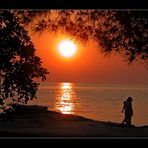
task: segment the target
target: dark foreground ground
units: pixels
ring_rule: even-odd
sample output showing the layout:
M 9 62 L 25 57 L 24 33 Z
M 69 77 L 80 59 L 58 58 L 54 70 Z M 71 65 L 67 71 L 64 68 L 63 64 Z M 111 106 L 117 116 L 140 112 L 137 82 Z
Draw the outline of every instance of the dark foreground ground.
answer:
M 71 115 L 66 115 L 59 113 L 51 111 L 48 111 L 46 107 L 34 106 L 22 106 L 22 108 L 17 112 L 13 115 L 13 122 L 0 120 L 0 137 L 148 137 L 148 126 L 138 127 L 133 126 L 132 128 L 123 127 L 118 123 L 112 123 L 106 122 L 96 121 L 79 116 Z

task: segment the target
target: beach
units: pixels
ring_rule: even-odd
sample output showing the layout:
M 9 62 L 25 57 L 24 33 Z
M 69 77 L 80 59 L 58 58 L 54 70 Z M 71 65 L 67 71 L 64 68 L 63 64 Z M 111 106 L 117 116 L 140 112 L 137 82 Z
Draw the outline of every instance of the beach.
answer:
M 22 106 L 20 110 L 13 115 L 13 122 L 9 121 L 3 121 L 1 118 L 0 123 L 0 137 L 54 137 L 148 137 L 148 126 L 142 126 L 138 127 L 134 126 L 130 128 L 124 127 L 119 124 L 121 123 L 114 123 L 110 122 L 98 121 L 86 118 L 79 116 L 67 114 L 63 114 L 56 112 L 47 110 L 47 107 L 43 107 L 34 105 L 31 106 Z

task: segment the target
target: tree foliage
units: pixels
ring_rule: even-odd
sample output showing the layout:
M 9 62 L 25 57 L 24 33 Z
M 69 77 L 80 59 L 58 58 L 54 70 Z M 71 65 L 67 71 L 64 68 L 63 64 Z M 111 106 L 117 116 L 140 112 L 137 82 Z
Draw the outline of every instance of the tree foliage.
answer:
M 37 21 L 33 24 L 32 23 L 33 29 L 37 32 L 41 32 L 45 30 L 56 31 L 59 29 L 61 29 L 65 31 L 75 38 L 84 42 L 84 43 L 92 38 L 96 42 L 101 49 L 104 54 L 119 54 L 123 55 L 127 59 L 130 64 L 135 61 L 139 61 L 144 63 L 148 63 L 148 11 L 142 11 L 126 10 L 122 11 L 112 10 L 51 10 L 49 11 L 18 11 L 14 13 L 18 15 L 23 24 L 31 24 L 34 17 Z
M 36 92 L 39 84 L 34 80 L 40 78 L 44 81 L 46 79 L 45 75 L 48 74 L 47 70 L 41 66 L 41 61 L 39 57 L 35 55 L 35 49 L 28 35 L 28 33 L 20 23 L 18 19 L 14 14 L 9 11 L 0 11 L 0 72 L 1 84 L 0 99 L 1 105 L 2 105 L 8 102 L 9 99 L 10 103 L 14 102 L 19 103 L 21 102 L 26 103 L 28 102 L 26 101 L 36 98 Z

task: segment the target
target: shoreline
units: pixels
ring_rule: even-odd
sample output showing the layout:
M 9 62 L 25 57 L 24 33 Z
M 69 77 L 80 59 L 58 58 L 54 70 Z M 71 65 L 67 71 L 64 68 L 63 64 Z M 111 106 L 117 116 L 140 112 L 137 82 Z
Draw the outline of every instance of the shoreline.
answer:
M 22 108 L 13 115 L 13 122 L 9 121 L 4 121 L 0 120 L 0 137 L 18 137 L 16 136 L 23 137 L 105 137 L 148 137 L 148 126 L 142 126 L 138 127 L 134 126 L 130 128 L 127 128 L 123 126 L 122 127 L 120 123 L 109 122 L 103 121 L 98 121 L 91 119 L 85 118 L 85 117 L 68 114 L 63 114 L 58 112 L 52 111 L 47 110 L 47 107 L 43 107 L 34 105 L 23 105 Z

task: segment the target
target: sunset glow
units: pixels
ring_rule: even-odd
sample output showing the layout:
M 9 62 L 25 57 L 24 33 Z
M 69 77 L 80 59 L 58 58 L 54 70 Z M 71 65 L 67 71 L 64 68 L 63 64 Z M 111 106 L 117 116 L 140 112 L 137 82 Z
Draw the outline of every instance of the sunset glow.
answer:
M 69 40 L 65 40 L 61 41 L 58 45 L 58 49 L 61 55 L 65 57 L 70 57 L 74 55 L 76 51 L 76 45 L 73 41 Z

